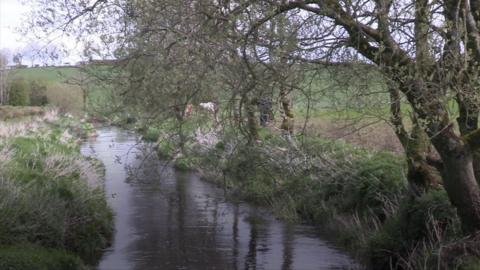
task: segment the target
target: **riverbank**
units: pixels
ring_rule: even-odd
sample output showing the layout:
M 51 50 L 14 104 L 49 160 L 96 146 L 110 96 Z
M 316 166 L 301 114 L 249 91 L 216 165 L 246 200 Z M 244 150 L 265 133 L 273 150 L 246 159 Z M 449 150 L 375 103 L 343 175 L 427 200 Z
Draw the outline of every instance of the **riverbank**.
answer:
M 230 194 L 254 203 L 271 207 L 278 216 L 284 219 L 318 225 L 324 231 L 335 236 L 337 243 L 351 251 L 370 269 L 478 269 L 478 261 L 474 251 L 459 251 L 457 247 L 461 237 L 460 226 L 456 213 L 443 189 L 434 190 L 418 198 L 410 196 L 407 185 L 404 159 L 393 153 L 367 149 L 332 140 L 300 136 L 291 138 L 285 137 L 265 129 L 261 133 L 261 139 L 254 144 L 249 144 L 233 131 L 206 129 L 189 130 L 188 140 L 183 144 L 183 151 L 178 148 L 179 136 L 173 132 L 168 132 L 168 125 L 159 128 L 157 146 L 160 154 L 171 159 L 177 168 L 201 170 L 205 178 L 226 188 Z M 455 257 L 441 251 L 444 250 L 456 250 Z
M 0 269 L 25 270 L 89 269 L 88 265 L 94 265 L 102 249 L 109 245 L 112 232 L 112 213 L 107 204 L 103 189 L 103 167 L 98 161 L 81 156 L 78 142 L 81 137 L 92 133 L 91 125 L 73 118 L 61 117 L 54 110 L 42 109 L 43 111 L 37 114 L 0 122 Z
M 81 152 L 85 155 L 93 155 L 105 164 L 105 190 L 109 203 L 115 214 L 115 234 L 112 246 L 107 249 L 96 269 L 100 270 L 163 269 L 272 269 L 307 270 L 330 269 L 343 269 L 360 270 L 355 261 L 317 233 L 313 226 L 295 225 L 283 222 L 274 217 L 268 209 L 239 201 L 227 200 L 223 190 L 210 183 L 200 180 L 196 173 L 176 170 L 152 152 L 152 145 L 141 141 L 136 133 L 114 127 L 98 128 L 98 137 L 94 140 L 89 140 L 82 143 Z

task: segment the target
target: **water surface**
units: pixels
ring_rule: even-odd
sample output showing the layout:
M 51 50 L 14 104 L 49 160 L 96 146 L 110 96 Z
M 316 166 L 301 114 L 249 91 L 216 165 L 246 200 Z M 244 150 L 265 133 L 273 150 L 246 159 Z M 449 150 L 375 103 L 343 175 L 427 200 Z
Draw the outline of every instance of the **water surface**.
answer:
M 82 146 L 82 154 L 98 157 L 106 165 L 106 177 L 105 188 L 108 200 L 115 213 L 115 231 L 113 245 L 106 250 L 98 266 L 98 270 L 151 270 L 190 269 L 194 270 L 221 269 L 246 270 L 251 269 L 280 270 L 324 270 L 359 269 L 350 257 L 337 249 L 330 242 L 321 239 L 315 227 L 286 224 L 277 220 L 266 210 L 253 207 L 245 203 L 235 203 L 226 200 L 222 190 L 206 182 L 202 181 L 193 173 L 178 172 L 164 162 L 157 160 L 148 145 L 140 143 L 134 133 L 114 128 L 99 129 L 99 138 L 85 142 Z

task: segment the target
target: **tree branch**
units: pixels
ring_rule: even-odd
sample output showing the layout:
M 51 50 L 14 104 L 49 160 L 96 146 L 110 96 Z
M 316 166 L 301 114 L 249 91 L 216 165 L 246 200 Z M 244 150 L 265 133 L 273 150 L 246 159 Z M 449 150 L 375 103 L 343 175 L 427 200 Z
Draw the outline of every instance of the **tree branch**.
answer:
M 390 95 L 390 102 L 391 122 L 394 126 L 394 130 L 401 143 L 406 150 L 408 145 L 409 140 L 409 136 L 403 123 L 403 119 L 401 109 L 401 99 L 399 91 L 394 85 L 389 85 L 388 87 Z
M 97 0 L 94 4 L 90 6 L 85 8 L 77 14 L 69 19 L 64 25 L 64 32 L 68 26 L 69 25 L 74 21 L 86 14 L 90 12 L 92 12 L 101 4 L 103 4 L 107 2 L 109 0 Z
M 480 11 L 472 9 L 472 7 L 469 0 L 465 0 L 464 2 L 465 10 L 465 17 L 469 39 L 470 39 L 467 45 L 472 52 L 473 52 L 475 61 L 480 63 L 480 30 L 477 24 L 477 19 L 476 19 L 474 14 L 477 14 L 477 18 L 479 17 L 478 12 Z M 478 2 L 474 4 L 478 5 Z

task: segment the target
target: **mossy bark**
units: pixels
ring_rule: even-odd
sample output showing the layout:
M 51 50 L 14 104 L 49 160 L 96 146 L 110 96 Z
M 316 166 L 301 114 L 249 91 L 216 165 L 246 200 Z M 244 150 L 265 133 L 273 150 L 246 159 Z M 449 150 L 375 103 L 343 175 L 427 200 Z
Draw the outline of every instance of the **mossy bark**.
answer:
M 465 137 L 469 136 L 473 132 L 478 129 L 479 111 L 476 105 L 467 104 L 464 98 L 458 95 L 459 112 L 459 116 L 457 119 L 457 121 L 461 135 Z M 480 151 L 476 149 L 473 153 L 473 163 L 474 173 L 478 183 L 480 184 Z
M 410 188 L 415 196 L 419 196 L 430 189 L 440 186 L 442 181 L 442 177 L 439 168 L 441 166 L 441 162 L 434 158 L 432 146 L 428 136 L 420 126 L 415 118 L 412 119 L 413 123 L 413 127 L 409 134 L 404 125 L 401 110 L 401 98 L 398 90 L 394 86 L 390 86 L 391 112 L 392 116 L 391 121 L 394 127 L 396 134 L 404 149 L 406 155 L 408 172 L 406 173 Z
M 282 86 L 280 93 L 280 100 L 283 112 L 283 118 L 281 126 L 281 128 L 286 134 L 293 135 L 294 131 L 294 116 L 288 91 L 286 91 L 285 87 Z
M 245 103 L 246 101 L 245 108 L 247 116 L 247 127 L 248 131 L 249 143 L 253 143 L 259 140 L 259 136 L 258 132 L 259 126 L 256 115 L 257 101 L 255 98 L 251 99 L 246 98 Z
M 431 143 L 426 133 L 416 123 L 413 128 L 409 139 L 405 146 L 408 168 L 408 181 L 413 191 L 417 196 L 427 191 L 432 188 L 437 188 L 441 186 L 442 180 L 441 173 L 438 168 L 432 165 L 432 160 L 437 160 L 431 156 L 433 156 L 433 151 Z
M 174 107 L 174 111 L 177 122 L 177 132 L 179 137 L 178 150 L 179 148 L 182 154 L 186 153 L 185 152 L 185 149 L 186 137 L 184 133 L 183 126 L 185 118 L 185 105 L 177 105 L 175 106 Z

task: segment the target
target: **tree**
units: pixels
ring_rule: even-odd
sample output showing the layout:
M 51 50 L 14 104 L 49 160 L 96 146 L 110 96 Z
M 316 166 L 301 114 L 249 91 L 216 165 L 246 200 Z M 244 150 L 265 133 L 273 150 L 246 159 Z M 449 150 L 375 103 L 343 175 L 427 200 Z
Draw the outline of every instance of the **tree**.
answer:
M 271 4 L 271 12 L 255 25 L 255 28 L 278 15 L 301 9 L 314 17 L 314 21 L 322 28 L 331 30 L 332 35 L 315 40 L 319 45 L 333 39 L 337 49 L 352 50 L 380 68 L 386 77 L 397 84 L 413 109 L 420 126 L 430 138 L 441 158 L 443 166 L 443 183 L 451 201 L 457 208 L 465 232 L 474 232 L 480 230 L 480 191 L 474 169 L 479 160 L 475 154 L 479 147 L 480 131 L 478 127 L 478 75 L 480 59 L 480 34 L 479 30 L 480 14 L 480 1 L 448 1 L 440 2 L 424 0 L 420 1 L 367 1 L 359 5 L 353 5 L 343 1 L 286 1 Z M 459 127 L 459 133 L 455 129 L 455 124 L 447 109 L 448 97 L 454 97 L 459 109 L 459 117 L 455 120 Z
M 120 56 L 146 59 L 150 67 L 161 72 L 139 72 L 147 75 L 135 89 L 150 89 L 154 84 L 163 86 L 162 90 L 175 102 L 169 104 L 181 105 L 188 101 L 185 89 L 200 89 L 202 76 L 206 76 L 222 85 L 229 86 L 237 108 L 246 108 L 250 125 L 249 130 L 254 134 L 254 104 L 262 81 L 279 82 L 281 77 L 270 76 L 277 63 L 264 56 L 270 44 L 277 47 L 276 35 L 268 37 L 270 24 L 283 16 L 296 23 L 288 32 L 294 33 L 289 50 L 280 50 L 275 56 L 282 64 L 297 61 L 309 63 L 344 62 L 353 60 L 375 66 L 391 87 L 392 101 L 405 98 L 413 113 L 414 128 L 408 135 L 417 134 L 419 139 L 426 135 L 440 156 L 434 167 L 441 172 L 442 181 L 452 203 L 456 206 L 465 232 L 472 233 L 480 230 L 479 148 L 480 132 L 478 128 L 479 106 L 480 34 L 480 0 L 448 0 L 440 1 L 418 0 L 369 0 L 358 2 L 346 0 L 212 1 L 207 0 L 153 3 L 149 1 L 116 1 L 96 0 L 90 6 L 80 5 L 74 1 L 52 1 L 43 6 L 65 16 L 55 16 L 54 12 L 39 12 L 37 19 L 44 28 L 70 30 L 74 32 L 86 25 L 110 29 L 108 24 L 122 30 L 109 45 L 115 44 L 124 52 Z M 236 74 L 226 79 L 218 80 L 199 66 L 203 64 L 225 74 Z M 114 13 L 122 16 L 89 16 L 98 24 L 87 24 L 77 19 L 93 12 L 104 15 Z M 399 109 L 391 108 L 392 120 L 397 124 L 399 137 L 406 135 L 401 130 L 402 118 L 398 117 Z M 458 116 L 449 112 L 449 103 L 456 102 Z M 146 104 L 165 104 L 165 97 L 155 103 L 150 96 Z M 428 146 L 419 152 L 421 162 L 426 161 L 425 152 Z M 242 81 L 236 86 L 227 83 L 237 81 L 241 74 Z M 121 18 L 115 22 L 96 18 Z M 238 57 L 243 60 L 244 66 L 236 65 Z M 242 109 L 234 109 L 241 120 Z M 162 77 L 170 72 L 173 80 Z M 225 72 L 235 66 L 234 73 Z M 91 28 L 80 34 L 97 30 Z M 54 18 L 67 18 L 60 22 Z M 166 67 L 159 63 L 170 63 Z M 105 52 L 112 51 L 106 46 Z M 79 11 L 72 15 L 71 10 Z M 151 82 L 149 87 L 144 82 Z
M 17 77 L 13 79 L 9 86 L 9 104 L 13 106 L 25 106 L 29 105 L 30 101 L 29 96 L 29 88 L 27 82 L 22 78 Z
M 0 105 L 4 105 L 6 104 L 8 100 L 7 81 L 7 69 L 6 71 L 7 60 L 5 56 L 1 54 L 0 55 Z
M 21 53 L 17 53 L 13 56 L 12 60 L 14 64 L 15 62 L 15 65 L 19 67 L 22 66 L 22 62 L 23 56 Z
M 42 81 L 38 80 L 33 80 L 31 81 L 30 82 L 29 88 L 30 96 L 30 105 L 33 106 L 44 106 L 48 104 L 47 92 L 47 88 L 46 84 Z

